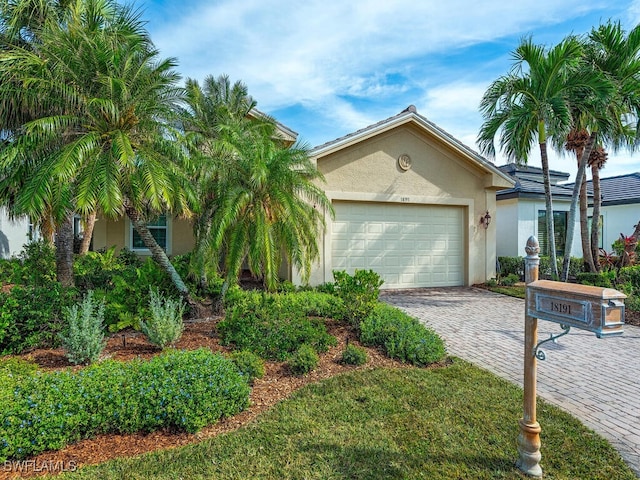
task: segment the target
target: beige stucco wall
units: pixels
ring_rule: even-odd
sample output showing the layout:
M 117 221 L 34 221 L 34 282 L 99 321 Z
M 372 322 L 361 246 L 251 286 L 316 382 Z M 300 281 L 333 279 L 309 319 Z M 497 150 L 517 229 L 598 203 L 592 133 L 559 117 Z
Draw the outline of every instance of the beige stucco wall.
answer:
M 495 174 L 479 167 L 470 160 L 462 156 L 440 139 L 413 125 L 404 125 L 317 158 L 317 166 L 326 178 L 325 189 L 330 200 L 346 200 L 458 206 L 463 207 L 465 212 L 465 257 L 466 263 L 465 284 L 481 283 L 495 275 L 495 226 L 491 224 L 487 230 L 480 226 L 479 219 L 488 211 L 495 216 Z M 316 284 L 333 280 L 331 271 L 330 258 L 331 247 L 330 242 L 331 222 L 328 218 L 328 227 L 320 240 L 320 248 L 323 256 L 315 266 L 309 283 Z M 398 156 L 408 154 L 412 161 L 412 167 L 406 172 L 398 166 Z M 294 280 L 299 281 L 299 276 L 294 275 Z
M 94 250 L 115 246 L 118 250 L 122 248 L 126 245 L 130 245 L 130 224 L 128 219 L 123 217 L 116 220 L 107 219 L 103 217 L 98 219 L 94 227 L 93 244 Z M 169 218 L 169 234 L 168 239 L 170 245 L 166 252 L 170 255 L 178 255 L 186 253 L 192 250 L 195 244 L 191 222 L 188 219 L 174 218 Z M 146 252 L 138 252 L 143 256 Z

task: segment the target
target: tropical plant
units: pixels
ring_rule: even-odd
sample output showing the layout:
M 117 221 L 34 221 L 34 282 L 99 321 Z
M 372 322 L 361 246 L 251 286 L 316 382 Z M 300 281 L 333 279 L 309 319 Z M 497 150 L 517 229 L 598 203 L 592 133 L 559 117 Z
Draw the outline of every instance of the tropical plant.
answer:
M 203 90 L 194 80 L 188 84 L 188 106 L 184 123 L 192 144 L 197 150 L 203 166 L 198 185 L 203 203 L 200 217 L 196 224 L 196 257 L 200 264 L 200 270 L 205 271 L 207 265 L 217 267 L 222 263 L 227 286 L 236 283 L 245 262 L 251 272 L 262 279 L 265 287 L 272 291 L 277 289 L 279 271 L 283 256 L 308 279 L 312 263 L 318 256 L 317 236 L 319 228 L 323 226 L 325 213 L 332 213 L 331 204 L 317 183 L 323 177 L 310 160 L 308 147 L 299 143 L 290 147 L 279 138 L 275 120 L 252 109 L 255 104 L 242 85 L 237 83 L 230 89 L 227 77 L 221 77 L 216 81 L 209 77 Z
M 561 277 L 565 282 L 568 277 L 569 262 L 575 225 L 576 209 L 581 185 L 587 165 L 592 164 L 592 172 L 600 169 L 606 160 L 603 145 L 616 150 L 624 146 L 634 149 L 636 145 L 640 126 L 638 114 L 640 110 L 640 101 L 637 94 L 640 84 L 638 77 L 640 73 L 640 25 L 627 38 L 619 22 L 609 23 L 592 30 L 584 50 L 584 69 L 595 88 L 585 91 L 578 90 L 571 99 L 576 112 L 574 116 L 574 125 L 589 132 L 589 139 L 583 151 L 574 185 L 572 202 L 569 213 L 567 235 L 567 244 Z M 596 241 L 591 246 L 592 253 L 598 245 L 600 198 L 596 201 L 594 195 L 594 207 L 591 239 Z
M 548 136 L 566 139 L 572 125 L 571 98 L 575 91 L 584 90 L 586 71 L 578 69 L 582 56 L 582 43 L 572 35 L 550 49 L 534 44 L 530 38 L 524 39 L 513 53 L 514 64 L 510 72 L 494 81 L 484 94 L 480 106 L 484 121 L 478 137 L 478 143 L 483 153 L 495 157 L 495 136 L 500 134 L 500 147 L 511 161 L 527 163 L 533 143 L 539 143 L 544 182 L 547 228 L 547 242 L 554 277 L 558 277 L 555 246 L 552 199 L 551 195 L 547 146 Z
M 6 175 L 2 182 L 9 187 L 18 184 L 22 187 L 15 192 L 16 203 L 26 211 L 43 214 L 53 205 L 75 210 L 83 216 L 99 210 L 107 217 L 116 217 L 126 213 L 155 260 L 169 273 L 179 292 L 190 302 L 188 289 L 146 226 L 147 221 L 162 213 L 170 212 L 189 216 L 194 198 L 179 163 L 185 154 L 176 140 L 175 119 L 176 107 L 182 96 L 174 61 L 160 59 L 137 13 L 110 0 L 84 0 L 71 3 L 64 24 L 53 23 L 42 30 L 37 52 L 14 48 L 3 54 L 2 74 L 9 75 L 15 85 L 27 87 L 57 107 L 22 125 L 21 131 L 1 153 Z

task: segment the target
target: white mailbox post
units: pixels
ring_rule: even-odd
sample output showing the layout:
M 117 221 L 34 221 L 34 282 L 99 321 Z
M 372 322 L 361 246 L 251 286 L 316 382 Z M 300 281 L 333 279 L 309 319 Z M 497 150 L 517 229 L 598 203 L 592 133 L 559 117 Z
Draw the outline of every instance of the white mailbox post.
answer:
M 542 477 L 542 470 L 540 464 L 540 426 L 536 419 L 536 395 L 537 361 L 546 359 L 544 353 L 539 348 L 541 344 L 567 334 L 572 327 L 593 332 L 599 338 L 623 334 L 624 316 L 624 294 L 614 289 L 572 284 L 561 282 L 538 280 L 539 258 L 539 247 L 536 238 L 531 236 L 526 244 L 525 271 L 526 292 L 524 368 L 524 412 L 519 424 L 518 448 L 519 456 L 517 464 L 522 471 L 531 476 Z M 559 323 L 564 332 L 538 343 L 537 334 L 537 323 L 538 319 Z

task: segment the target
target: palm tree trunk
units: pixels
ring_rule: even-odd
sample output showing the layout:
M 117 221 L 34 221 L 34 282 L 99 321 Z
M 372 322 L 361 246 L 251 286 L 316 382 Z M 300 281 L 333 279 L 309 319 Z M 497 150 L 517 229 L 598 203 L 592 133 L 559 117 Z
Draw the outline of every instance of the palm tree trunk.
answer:
M 575 224 L 577 205 L 579 197 L 579 193 L 582 186 L 582 181 L 585 176 L 585 172 L 589 157 L 595 143 L 596 132 L 592 132 L 581 156 L 578 171 L 576 175 L 576 180 L 574 184 L 571 203 L 567 223 L 567 229 L 561 281 L 568 281 L 569 266 L 574 234 L 575 234 Z
M 597 268 L 595 265 L 592 250 L 591 238 L 589 234 L 588 221 L 588 201 L 586 181 L 586 175 L 584 175 L 582 181 L 582 185 L 580 189 L 580 197 L 579 201 L 580 215 L 580 222 L 581 240 L 583 256 L 583 263 L 590 272 L 596 272 Z
M 94 211 L 87 216 L 83 221 L 83 236 L 80 248 L 79 254 L 83 255 L 88 252 L 92 237 L 96 219 L 96 212 Z
M 68 287 L 74 286 L 73 257 L 73 245 L 74 241 L 73 228 L 73 214 L 68 214 L 62 223 L 57 227 L 55 236 L 56 258 L 56 271 L 57 279 L 63 286 Z
M 125 211 L 130 220 L 146 246 L 150 251 L 153 259 L 163 269 L 167 272 L 171 280 L 178 291 L 185 301 L 190 305 L 195 305 L 195 303 L 191 298 L 187 287 L 175 268 L 171 263 L 166 253 L 158 244 L 147 227 L 145 222 L 140 219 L 140 215 L 128 199 L 123 201 Z
M 593 206 L 591 226 L 591 242 L 592 254 L 596 260 L 599 258 L 599 252 L 600 220 L 601 198 L 599 166 L 594 164 L 592 168 L 593 199 Z M 595 271 L 599 273 L 600 267 L 599 262 L 597 262 Z
M 540 141 L 541 160 L 545 194 L 546 216 L 547 243 L 549 252 L 552 277 L 557 280 L 558 274 L 554 230 L 554 222 L 549 171 L 549 166 L 546 145 L 546 141 Z M 544 124 L 540 127 L 544 130 Z

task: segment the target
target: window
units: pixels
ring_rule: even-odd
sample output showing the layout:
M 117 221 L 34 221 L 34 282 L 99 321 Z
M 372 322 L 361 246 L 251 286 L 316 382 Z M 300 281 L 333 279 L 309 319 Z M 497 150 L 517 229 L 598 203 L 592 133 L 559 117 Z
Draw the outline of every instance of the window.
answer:
M 166 215 L 161 215 L 155 219 L 148 222 L 147 226 L 150 232 L 160 247 L 167 251 L 168 239 L 168 224 Z M 135 229 L 132 224 L 130 224 L 131 232 L 131 250 L 147 250 L 143 240 Z
M 567 222 L 568 212 L 564 211 L 554 211 L 554 231 L 556 251 L 556 256 L 563 256 L 565 251 L 566 241 Z M 538 237 L 540 248 L 540 254 L 547 256 L 549 255 L 547 236 L 546 210 L 538 210 Z

